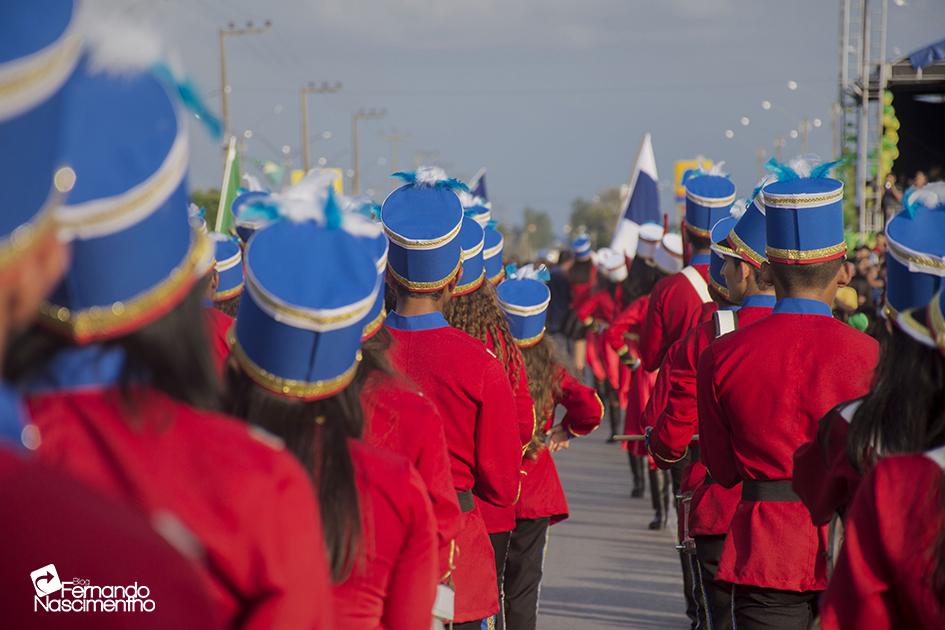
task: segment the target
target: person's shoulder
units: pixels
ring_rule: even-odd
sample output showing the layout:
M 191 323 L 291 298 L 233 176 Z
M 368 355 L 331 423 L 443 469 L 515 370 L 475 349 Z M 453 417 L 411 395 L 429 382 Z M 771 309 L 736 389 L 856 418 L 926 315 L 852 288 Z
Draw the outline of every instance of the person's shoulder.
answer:
M 928 496 L 929 492 L 938 486 L 945 471 L 945 447 L 941 447 L 933 451 L 922 453 L 892 455 L 881 458 L 871 472 L 874 485 L 878 492 Z
M 208 458 L 212 458 L 212 468 L 227 476 L 234 476 L 250 479 L 257 475 L 296 474 L 297 465 L 280 438 L 259 427 L 221 413 L 198 409 L 163 396 L 165 406 L 173 407 L 177 427 L 192 447 L 207 454 Z
M 368 379 L 362 392 L 362 398 L 367 397 L 371 399 L 368 404 L 397 411 L 398 423 L 406 423 L 414 427 L 426 426 L 439 415 L 436 405 L 423 391 L 409 381 L 396 375 L 384 374 L 372 374 Z

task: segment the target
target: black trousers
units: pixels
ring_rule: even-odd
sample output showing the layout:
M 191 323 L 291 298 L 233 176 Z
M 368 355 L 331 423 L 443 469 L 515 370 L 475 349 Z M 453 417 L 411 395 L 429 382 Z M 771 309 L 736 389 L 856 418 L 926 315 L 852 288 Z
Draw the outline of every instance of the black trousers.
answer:
M 505 627 L 509 630 L 535 630 L 537 622 L 538 603 L 549 524 L 549 518 L 521 519 L 516 521 L 516 527 L 511 537 L 505 571 Z
M 497 587 L 499 602 L 499 611 L 496 617 L 496 626 L 497 630 L 502 630 L 505 626 L 503 622 L 504 592 L 504 579 L 506 563 L 509 547 L 512 532 L 498 532 L 500 533 L 488 534 L 493 547 L 496 565 Z
M 695 537 L 696 550 L 701 582 L 701 593 L 705 603 L 711 624 L 711 630 L 733 630 L 732 613 L 732 589 L 730 584 L 717 582 L 713 579 L 717 572 L 724 542 L 725 534 L 715 536 L 701 536 Z
M 819 591 L 796 592 L 741 585 L 733 585 L 733 599 L 735 623 L 738 630 L 807 630 L 814 616 L 814 608 Z

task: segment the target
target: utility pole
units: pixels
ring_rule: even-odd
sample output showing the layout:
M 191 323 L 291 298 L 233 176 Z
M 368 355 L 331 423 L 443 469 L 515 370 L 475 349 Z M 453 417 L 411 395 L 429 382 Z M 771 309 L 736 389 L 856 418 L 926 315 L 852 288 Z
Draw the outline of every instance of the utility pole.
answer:
M 360 193 L 360 168 L 358 138 L 358 122 L 361 120 L 375 120 L 383 118 L 386 114 L 386 109 L 381 109 L 372 108 L 368 109 L 360 109 L 352 115 L 352 134 L 351 138 L 352 168 L 353 173 L 352 180 L 352 194 L 356 195 Z
M 271 27 L 271 21 L 267 19 L 262 26 L 255 26 L 252 21 L 247 21 L 244 27 L 237 28 L 234 22 L 230 22 L 227 27 L 218 30 L 218 37 L 220 53 L 220 67 L 223 131 L 224 141 L 229 135 L 229 95 L 232 87 L 228 84 L 227 78 L 225 52 L 225 36 L 238 36 L 263 33 Z
M 399 147 L 400 143 L 408 139 L 410 137 L 404 134 L 400 134 L 395 131 L 385 136 L 383 138 L 391 144 L 391 169 L 396 172 L 398 168 Z
M 300 89 L 301 131 L 301 143 L 303 155 L 303 168 L 306 173 L 311 169 L 310 157 L 309 116 L 308 96 L 312 94 L 326 94 L 339 92 L 342 86 L 341 82 L 322 82 L 318 85 L 311 81 Z

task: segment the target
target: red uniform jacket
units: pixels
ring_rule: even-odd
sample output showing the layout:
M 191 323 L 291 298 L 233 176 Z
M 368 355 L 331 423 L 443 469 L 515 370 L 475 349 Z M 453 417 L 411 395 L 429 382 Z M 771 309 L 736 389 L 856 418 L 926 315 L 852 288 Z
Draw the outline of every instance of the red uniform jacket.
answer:
M 941 499 L 945 461 L 945 447 L 923 455 L 903 455 L 884 458 L 865 477 L 853 500 L 845 524 L 845 540 L 827 592 L 821 606 L 821 625 L 826 630 L 868 629 L 873 630 L 945 628 L 945 604 L 934 595 L 930 587 L 930 578 L 934 570 L 931 552 L 945 520 Z
M 645 370 L 654 371 L 660 367 L 666 353 L 671 345 L 699 323 L 704 302 L 685 275 L 680 272 L 659 280 L 653 289 L 641 335 L 639 351 Z M 697 270 L 706 282 L 708 282 L 708 259 L 703 263 L 701 257 L 695 257 L 692 266 Z
M 95 488 L 147 514 L 178 523 L 174 528 L 185 532 L 202 550 L 201 569 L 219 618 L 228 626 L 238 623 L 243 628 L 332 628 L 330 600 L 331 593 L 321 526 L 314 492 L 308 475 L 278 441 L 226 416 L 196 410 L 148 387 L 133 386 L 126 397 L 115 384 L 124 358 L 119 351 L 104 352 L 97 346 L 61 351 L 38 380 L 27 384 L 29 412 L 42 437 L 38 458 L 71 474 Z
M 375 372 L 368 379 L 362 391 L 361 400 L 365 418 L 363 439 L 366 443 L 401 455 L 415 467 L 426 486 L 437 523 L 441 578 L 450 572 L 455 539 L 458 535 L 461 523 L 461 515 L 450 471 L 450 462 L 441 418 L 433 402 L 407 381 Z
M 393 363 L 400 372 L 413 380 L 436 405 L 443 419 L 455 491 L 459 492 L 473 490 L 477 505 L 487 502 L 499 507 L 514 506 L 518 493 L 522 451 L 517 427 L 508 421 L 507 410 L 514 408 L 514 399 L 507 375 L 499 362 L 489 354 L 482 343 L 463 332 L 450 327 L 440 313 L 405 318 L 395 312 L 388 315 L 386 323 L 394 339 L 390 354 Z M 465 513 L 457 541 L 458 553 L 453 574 L 456 591 L 454 622 L 462 622 L 485 618 L 498 612 L 494 555 L 478 506 L 474 511 Z
M 674 461 L 684 457 L 699 424 L 697 404 L 696 379 L 698 360 L 702 353 L 717 337 L 716 322 L 710 318 L 689 333 L 668 352 L 658 380 L 666 379 L 670 382 L 666 405 L 658 417 L 650 441 L 651 451 L 658 466 L 668 468 Z M 741 494 L 740 484 L 728 489 L 716 483 L 705 484 L 705 468 L 698 459 L 689 464 L 685 477 L 689 482 L 683 490 L 694 492 L 689 509 L 689 531 L 692 536 L 723 535 L 727 533 Z M 743 327 L 770 315 L 774 300 L 774 296 L 750 296 L 743 307 L 737 310 L 737 327 Z
M 650 296 L 644 295 L 635 300 L 615 318 L 613 326 L 607 331 L 606 340 L 609 346 L 617 352 L 618 356 L 628 352 L 632 355 L 639 357 L 639 342 L 642 325 L 647 312 Z M 656 380 L 656 375 L 643 369 L 638 369 L 630 375 L 627 387 L 627 398 L 624 425 L 624 434 L 641 434 L 644 429 L 642 418 Z M 641 442 L 622 442 L 623 449 L 636 455 L 646 455 L 645 448 Z
M 357 440 L 350 440 L 349 444 L 356 476 L 362 527 L 360 552 L 349 578 L 333 588 L 335 614 L 338 627 L 347 630 L 368 630 L 410 628 L 428 628 L 432 622 L 432 611 L 439 574 L 438 570 L 436 525 L 426 487 L 413 467 L 402 457 L 367 445 Z
M 227 335 L 235 320 L 230 316 L 215 308 L 204 308 L 209 329 L 209 335 L 211 343 L 211 352 L 219 374 L 222 376 L 224 372 L 224 367 L 230 352 L 230 347 L 227 339 Z
M 515 398 L 514 417 L 506 419 L 516 425 L 522 447 L 521 450 L 522 456 L 533 435 L 537 421 L 533 402 L 530 395 L 527 374 L 522 361 L 518 367 L 513 393 Z M 499 507 L 484 502 L 479 505 L 488 533 L 508 532 L 515 528 L 516 511 L 515 506 Z M 489 335 L 486 346 L 491 353 L 495 354 L 495 347 L 493 339 Z M 507 372 L 510 384 L 513 380 L 513 376 Z M 510 351 L 500 339 L 506 353 Z M 516 346 L 510 352 L 520 352 Z
M 67 627 L 80 630 L 104 630 L 134 628 L 161 630 L 168 628 L 222 628 L 205 589 L 207 585 L 188 560 L 157 534 L 143 515 L 120 503 L 107 499 L 69 476 L 0 447 L 0 504 L 5 507 L 0 523 L 0 555 L 3 559 L 3 568 L 0 572 L 0 617 L 7 628 Z M 96 612 L 46 612 L 41 602 L 34 613 L 32 602 L 37 593 L 27 576 L 50 563 L 54 565 L 61 583 L 79 577 L 95 586 L 124 586 L 136 582 L 150 591 L 145 599 L 154 600 L 153 612 L 106 613 Z M 49 579 L 39 577 L 35 586 L 52 590 L 50 582 L 55 577 L 50 572 Z M 60 599 L 64 590 L 40 598 L 40 602 Z
M 619 389 L 619 361 L 614 350 L 610 348 L 605 341 L 606 332 L 610 324 L 617 314 L 617 306 L 618 302 L 607 290 L 596 290 L 583 299 L 576 309 L 576 315 L 579 320 L 588 325 L 595 321 L 598 326 L 596 330 L 590 329 L 586 334 L 586 353 L 587 363 L 598 381 L 608 380 L 612 388 Z M 610 362 L 611 354 L 615 361 Z M 617 295 L 619 300 L 619 286 Z
M 851 463 L 846 451 L 847 437 L 850 421 L 863 400 L 859 399 L 841 405 L 831 410 L 820 420 L 817 438 L 799 448 L 794 457 L 794 469 L 793 488 L 810 511 L 815 524 L 827 524 L 835 514 L 843 515 L 854 495 L 861 479 L 861 474 Z
M 715 482 L 729 488 L 745 480 L 773 481 L 793 478 L 793 453 L 816 434 L 816 421 L 838 402 L 862 395 L 868 390 L 878 353 L 876 341 L 831 317 L 829 305 L 811 300 L 781 299 L 771 315 L 719 339 L 704 351 L 698 363 L 697 388 L 702 458 Z M 805 506 L 799 501 L 750 501 L 740 500 L 723 551 L 716 579 L 733 583 L 793 591 L 819 590 L 826 587 L 826 528 L 815 527 Z
M 520 499 L 516 505 L 516 519 L 535 519 L 548 517 L 552 525 L 568 517 L 568 505 L 552 455 L 547 449 L 542 448 L 534 459 L 526 458 Z M 582 384 L 562 367 L 558 373 L 562 391 L 560 399 L 554 400 L 555 406 L 562 405 L 567 411 L 560 424 L 573 436 L 586 435 L 599 427 L 604 411 L 603 405 L 593 389 Z M 547 432 L 553 427 L 555 415 L 553 407 L 543 423 L 543 430 Z

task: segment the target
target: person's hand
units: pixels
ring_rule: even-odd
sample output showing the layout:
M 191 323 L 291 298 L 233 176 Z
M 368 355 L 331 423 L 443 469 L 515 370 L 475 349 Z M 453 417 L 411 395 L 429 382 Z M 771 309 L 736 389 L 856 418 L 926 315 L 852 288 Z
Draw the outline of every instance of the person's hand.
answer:
M 570 448 L 570 433 L 560 424 L 553 427 L 547 434 L 549 437 L 548 448 L 551 453 L 557 452 L 558 450 Z

